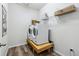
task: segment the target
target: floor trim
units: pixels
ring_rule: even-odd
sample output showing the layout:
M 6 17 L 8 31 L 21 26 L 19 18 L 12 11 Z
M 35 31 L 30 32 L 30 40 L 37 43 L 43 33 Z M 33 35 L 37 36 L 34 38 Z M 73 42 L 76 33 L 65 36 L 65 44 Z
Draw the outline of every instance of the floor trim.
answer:
M 24 45 L 28 45 L 26 44 L 18 44 L 20 45 L 9 46 L 8 49 L 11 48 L 18 46 Z
M 54 50 L 54 53 L 58 56 L 66 56 L 60 52 L 56 50 Z

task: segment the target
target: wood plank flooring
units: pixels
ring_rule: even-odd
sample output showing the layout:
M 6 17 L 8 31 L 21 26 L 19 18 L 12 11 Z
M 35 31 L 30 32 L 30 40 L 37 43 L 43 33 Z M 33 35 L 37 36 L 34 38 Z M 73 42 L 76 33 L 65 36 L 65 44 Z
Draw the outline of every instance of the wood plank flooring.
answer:
M 27 46 L 29 45 L 20 45 L 22 46 L 17 46 L 9 49 L 7 55 L 8 56 L 40 56 L 38 55 L 37 54 L 32 52 L 32 50 L 30 49 L 31 48 Z M 39 55 L 42 56 L 54 56 L 52 52 L 50 55 L 47 51 L 44 51 L 44 52 Z

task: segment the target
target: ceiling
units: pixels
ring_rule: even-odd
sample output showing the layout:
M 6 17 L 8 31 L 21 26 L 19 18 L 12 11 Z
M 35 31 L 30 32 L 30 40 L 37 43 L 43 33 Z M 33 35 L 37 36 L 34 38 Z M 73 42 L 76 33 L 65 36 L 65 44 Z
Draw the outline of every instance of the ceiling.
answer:
M 33 9 L 39 10 L 47 4 L 45 3 L 20 3 L 18 4 L 26 7 L 29 7 Z

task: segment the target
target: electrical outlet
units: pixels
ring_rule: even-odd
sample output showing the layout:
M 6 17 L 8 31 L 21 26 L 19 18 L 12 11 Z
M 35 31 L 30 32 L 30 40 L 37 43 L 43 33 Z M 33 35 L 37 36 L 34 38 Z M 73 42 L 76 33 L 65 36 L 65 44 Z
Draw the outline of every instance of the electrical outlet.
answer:
M 70 51 L 74 51 L 72 47 L 70 50 Z

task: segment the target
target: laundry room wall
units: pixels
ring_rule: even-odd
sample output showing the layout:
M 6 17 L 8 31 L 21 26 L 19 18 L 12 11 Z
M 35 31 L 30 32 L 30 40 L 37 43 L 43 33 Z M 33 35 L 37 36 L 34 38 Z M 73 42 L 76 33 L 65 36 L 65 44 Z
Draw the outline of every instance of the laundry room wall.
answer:
M 27 35 L 27 31 L 28 27 L 31 23 L 31 20 L 34 19 L 38 19 L 38 11 L 27 7 L 25 7 L 15 3 L 9 3 L 8 6 L 8 16 L 9 14 L 8 19 L 9 23 L 8 24 L 8 33 L 9 31 L 8 36 L 8 43 L 9 47 L 12 47 L 26 44 Z
M 48 4 L 40 10 L 40 17 L 41 19 L 45 12 L 46 13 L 49 15 L 50 19 L 49 20 L 51 24 L 51 39 L 54 43 L 54 47 L 55 45 L 54 51 L 60 55 L 64 55 L 67 56 L 71 55 L 70 52 L 71 47 L 74 51 L 74 55 L 79 55 L 79 46 L 78 48 L 79 42 L 78 44 L 79 40 L 79 4 L 67 3 L 57 3 L 55 4 Z M 64 15 L 59 17 L 60 16 L 54 16 L 54 12 L 58 10 L 62 9 L 70 5 L 75 5 L 76 7 L 76 11 L 72 13 Z

